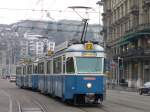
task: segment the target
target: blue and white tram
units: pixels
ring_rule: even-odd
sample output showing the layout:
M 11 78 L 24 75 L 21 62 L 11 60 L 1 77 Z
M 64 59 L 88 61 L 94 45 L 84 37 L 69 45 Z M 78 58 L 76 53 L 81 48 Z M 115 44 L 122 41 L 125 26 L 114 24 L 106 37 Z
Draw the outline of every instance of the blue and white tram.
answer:
M 55 53 L 52 56 L 43 58 L 38 60 L 38 63 L 36 67 L 34 63 L 32 63 L 32 69 L 28 69 L 29 65 L 27 65 L 27 71 L 31 71 L 27 73 L 28 81 L 28 88 L 36 89 L 39 90 L 44 93 L 53 95 L 54 96 L 62 98 L 63 101 L 73 101 L 75 105 L 76 104 L 93 103 L 100 103 L 104 100 L 106 91 L 105 84 L 104 65 L 104 61 L 105 55 L 103 47 L 97 44 L 94 44 L 90 42 L 82 44 L 76 44 L 68 45 L 70 44 L 66 42 L 56 47 Z M 20 84 L 20 79 L 17 80 L 18 86 L 22 85 L 26 86 L 24 84 Z

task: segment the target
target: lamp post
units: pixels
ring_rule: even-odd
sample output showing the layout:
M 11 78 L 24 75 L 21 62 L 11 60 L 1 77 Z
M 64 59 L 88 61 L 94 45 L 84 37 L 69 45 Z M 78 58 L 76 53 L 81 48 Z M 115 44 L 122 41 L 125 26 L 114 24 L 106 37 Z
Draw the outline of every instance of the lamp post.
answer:
M 120 74 L 120 59 L 121 61 L 122 73 L 123 79 L 124 77 L 124 69 L 123 62 L 123 58 L 119 57 L 118 58 L 117 62 L 118 60 L 118 70 L 117 79 L 117 83 L 119 86 Z
M 100 15 L 101 9 L 100 7 L 103 6 L 104 2 L 103 4 L 103 0 L 102 0 L 100 1 L 99 1 L 96 3 L 99 7 L 99 31 L 100 29 L 99 34 L 100 37 L 101 33 L 101 29 L 100 31 L 101 23 L 101 18 L 100 20 L 101 16 L 101 13 Z M 102 41 L 102 39 L 99 40 Z

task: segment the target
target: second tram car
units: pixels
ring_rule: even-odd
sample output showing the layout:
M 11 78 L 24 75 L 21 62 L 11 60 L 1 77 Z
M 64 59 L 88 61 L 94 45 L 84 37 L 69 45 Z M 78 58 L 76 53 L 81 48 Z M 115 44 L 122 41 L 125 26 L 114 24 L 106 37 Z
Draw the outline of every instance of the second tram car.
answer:
M 75 104 L 79 104 L 92 103 L 96 104 L 100 103 L 104 100 L 105 96 L 106 88 L 104 70 L 104 61 L 105 55 L 103 47 L 97 44 L 91 42 L 79 43 L 70 44 L 69 42 L 65 42 L 56 47 L 55 51 L 51 56 L 47 56 L 39 59 L 29 64 L 26 64 L 18 65 L 16 71 L 17 77 L 16 81 L 16 85 L 20 87 L 21 88 L 31 88 L 31 89 L 40 91 L 43 93 L 52 95 L 60 98 L 64 101 L 70 101 L 74 103 Z

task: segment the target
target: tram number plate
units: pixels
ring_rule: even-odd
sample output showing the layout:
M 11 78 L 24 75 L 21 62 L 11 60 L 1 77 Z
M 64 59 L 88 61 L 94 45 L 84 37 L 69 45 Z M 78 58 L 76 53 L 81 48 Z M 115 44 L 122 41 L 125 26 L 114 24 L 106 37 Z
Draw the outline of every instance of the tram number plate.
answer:
M 86 52 L 82 53 L 82 56 L 89 57 L 96 57 L 97 54 L 95 53 L 89 52 Z
M 87 80 L 96 80 L 96 78 L 94 77 L 85 77 L 82 79 Z

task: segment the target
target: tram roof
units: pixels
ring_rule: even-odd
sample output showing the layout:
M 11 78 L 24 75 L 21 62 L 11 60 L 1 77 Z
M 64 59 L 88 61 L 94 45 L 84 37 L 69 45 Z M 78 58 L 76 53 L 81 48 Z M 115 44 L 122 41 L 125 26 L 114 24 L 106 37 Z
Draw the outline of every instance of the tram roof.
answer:
M 79 52 L 83 51 L 87 51 L 85 48 L 84 44 L 78 43 L 69 45 L 71 44 L 67 41 L 65 41 L 65 42 L 57 46 L 56 46 L 54 51 L 56 52 L 54 53 L 61 51 L 66 50 L 66 52 L 74 52 L 72 51 L 76 52 L 79 51 Z M 102 52 L 104 52 L 104 48 L 101 46 L 97 44 L 93 44 L 93 48 L 94 46 L 93 50 L 89 50 L 91 51 Z
M 65 50 L 68 52 L 74 52 L 72 51 L 77 52 L 88 51 L 90 50 L 86 50 L 84 44 L 76 44 L 71 46 L 70 46 Z M 95 44 L 94 43 L 94 47 L 92 51 L 91 49 L 90 51 L 103 52 L 104 50 L 104 48 L 99 45 Z

